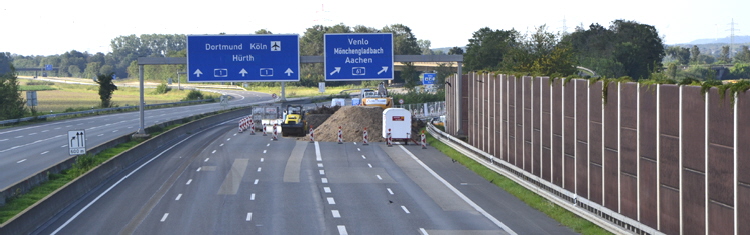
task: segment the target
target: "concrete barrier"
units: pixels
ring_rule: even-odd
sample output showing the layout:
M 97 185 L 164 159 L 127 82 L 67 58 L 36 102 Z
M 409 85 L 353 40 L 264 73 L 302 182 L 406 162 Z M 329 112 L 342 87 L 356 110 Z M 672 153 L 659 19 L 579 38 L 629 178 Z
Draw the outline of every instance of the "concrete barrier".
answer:
M 106 180 L 134 163 L 156 151 L 161 147 L 189 134 L 214 125 L 221 122 L 246 115 L 251 112 L 251 108 L 244 108 L 196 120 L 156 136 L 112 158 L 65 185 L 4 223 L 0 225 L 0 234 L 29 234 L 83 195 L 99 186 Z M 101 148 L 99 151 L 130 140 L 130 134 L 100 145 L 94 148 Z M 182 122 L 182 119 L 160 124 L 162 127 Z M 37 175 L 30 177 L 40 181 L 45 176 Z M 50 168 L 68 169 L 59 164 Z M 69 159 L 60 164 L 72 164 Z M 40 173 L 45 174 L 48 169 Z

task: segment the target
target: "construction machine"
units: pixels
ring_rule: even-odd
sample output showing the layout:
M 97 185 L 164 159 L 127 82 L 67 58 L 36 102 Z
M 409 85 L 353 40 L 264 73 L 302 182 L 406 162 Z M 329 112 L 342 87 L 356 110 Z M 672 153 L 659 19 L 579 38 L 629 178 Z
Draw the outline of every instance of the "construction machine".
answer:
M 370 89 L 360 89 L 360 98 L 362 106 L 378 106 L 384 109 L 393 107 L 393 99 L 388 94 L 388 92 L 383 82 L 381 82 L 379 86 L 377 91 Z
M 290 135 L 297 136 L 303 136 L 307 134 L 308 125 L 304 119 L 304 111 L 303 106 L 299 105 L 287 105 L 286 113 L 282 122 L 281 127 L 282 136 L 286 137 Z

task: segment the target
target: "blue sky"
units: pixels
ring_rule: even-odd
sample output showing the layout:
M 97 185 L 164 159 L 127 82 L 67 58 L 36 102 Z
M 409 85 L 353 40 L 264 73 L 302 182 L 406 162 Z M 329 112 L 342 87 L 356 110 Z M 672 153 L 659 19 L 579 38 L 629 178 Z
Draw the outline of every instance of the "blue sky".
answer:
M 131 0 L 118 2 L 83 0 L 53 1 L 49 0 L 31 1 L 8 0 L 0 2 L 0 21 L 3 25 L 0 37 L 0 51 L 24 55 L 43 55 L 60 54 L 70 50 L 87 51 L 91 53 L 110 51 L 109 40 L 122 35 L 159 34 L 250 34 L 259 29 L 268 29 L 274 33 L 303 34 L 306 28 L 318 24 L 329 25 L 343 23 L 349 26 L 362 25 L 377 28 L 392 24 L 401 23 L 411 28 L 418 39 L 431 40 L 433 48 L 466 45 L 473 32 L 482 27 L 508 30 L 513 28 L 522 32 L 532 31 L 545 23 L 550 31 L 563 31 L 563 18 L 570 33 L 577 26 L 598 23 L 607 27 L 615 19 L 631 20 L 655 26 L 667 44 L 686 43 L 697 39 L 728 37 L 731 19 L 735 21 L 736 35 L 750 35 L 750 16 L 746 13 L 750 6 L 750 1 L 738 0 L 694 1 L 648 1 L 644 0 L 612 1 L 579 0 L 559 1 L 482 1 L 472 0 L 450 1 L 395 1 L 389 0 L 367 1 L 345 0 L 301 1 L 284 0 L 252 1 L 224 0 L 194 1 Z

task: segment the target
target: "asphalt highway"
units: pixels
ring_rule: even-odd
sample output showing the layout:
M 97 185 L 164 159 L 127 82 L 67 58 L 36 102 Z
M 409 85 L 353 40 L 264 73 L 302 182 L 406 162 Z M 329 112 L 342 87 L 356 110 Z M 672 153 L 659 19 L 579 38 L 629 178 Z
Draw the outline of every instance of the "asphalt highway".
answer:
M 139 127 L 139 112 L 120 113 L 46 122 L 4 129 L 0 129 L 0 189 L 5 188 L 71 157 L 69 154 L 67 134 L 69 130 L 84 130 L 86 138 L 86 147 L 90 148 L 118 137 L 136 132 Z M 155 124 L 227 108 L 250 105 L 272 100 L 271 95 L 257 92 L 223 90 L 219 92 L 234 97 L 226 107 L 216 103 L 149 110 L 145 110 L 145 125 L 150 126 Z
M 34 234 L 574 234 L 570 230 L 496 187 L 433 148 L 423 149 L 413 145 L 388 147 L 381 143 L 362 144 L 350 142 L 343 143 L 297 141 L 290 138 L 275 140 L 261 134 L 237 133 L 235 119 L 222 124 L 185 137 L 154 151 L 139 162 L 112 177 L 38 229 Z

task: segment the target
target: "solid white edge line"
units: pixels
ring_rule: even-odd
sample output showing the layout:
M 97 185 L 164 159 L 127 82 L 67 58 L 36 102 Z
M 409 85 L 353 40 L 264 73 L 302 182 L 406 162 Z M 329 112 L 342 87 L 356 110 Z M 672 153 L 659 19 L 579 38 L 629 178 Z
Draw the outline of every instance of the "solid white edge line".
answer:
M 130 173 L 119 180 L 112 185 L 86 205 L 70 218 L 63 224 L 50 234 L 54 235 L 56 234 L 76 218 L 83 212 L 111 190 L 125 179 L 130 177 L 133 174 L 138 171 L 142 168 L 168 151 L 186 141 L 194 136 L 195 134 L 189 136 L 175 144 L 166 149 L 144 163 Z M 196 133 L 197 134 L 203 132 L 203 131 Z
M 516 233 L 503 223 L 498 220 L 493 216 L 485 211 L 484 209 L 480 207 L 458 190 L 449 183 L 430 168 L 409 151 L 402 145 L 398 146 L 418 163 L 434 177 L 440 181 L 447 187 L 462 199 L 468 204 L 491 221 L 496 225 L 507 232 L 512 235 L 518 235 Z
M 319 144 L 318 142 L 313 143 L 315 144 L 316 161 L 320 162 L 321 161 L 322 161 L 320 149 Z

